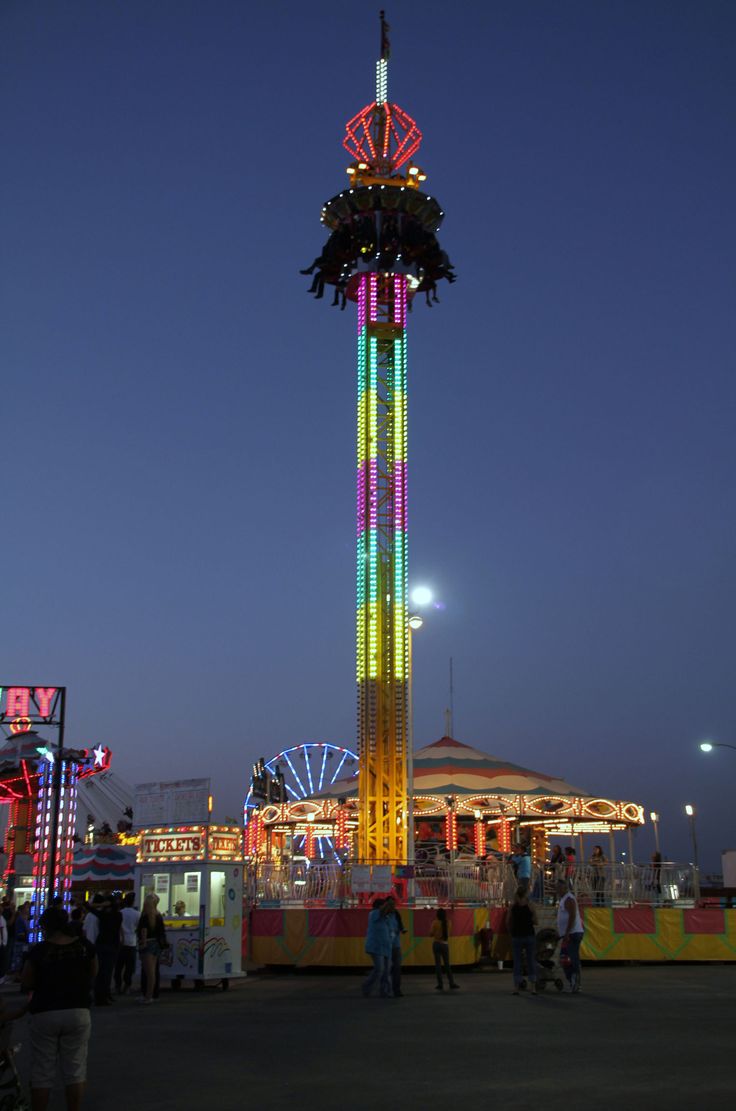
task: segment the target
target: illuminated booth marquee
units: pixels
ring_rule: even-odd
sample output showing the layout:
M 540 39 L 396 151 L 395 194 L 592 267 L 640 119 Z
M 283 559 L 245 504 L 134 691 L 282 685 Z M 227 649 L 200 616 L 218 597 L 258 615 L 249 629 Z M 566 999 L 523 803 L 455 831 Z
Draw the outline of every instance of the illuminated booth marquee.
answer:
M 222 860 L 233 861 L 243 860 L 243 837 L 240 829 L 228 826 L 199 825 L 195 826 L 161 827 L 141 830 L 137 858 L 139 863 L 166 861 Z
M 60 898 L 69 910 L 72 873 L 78 783 L 81 779 L 108 770 L 111 759 L 110 748 L 100 745 L 93 748 L 75 749 L 64 747 L 64 731 L 66 687 L 3 685 L 0 689 L 0 726 L 6 733 L 6 741 L 0 752 L 0 803 L 9 806 L 3 873 L 3 882 L 10 895 L 30 898 L 30 937 L 36 940 L 40 913 L 55 898 Z M 37 732 L 38 727 L 57 729 L 57 743 L 53 744 Z

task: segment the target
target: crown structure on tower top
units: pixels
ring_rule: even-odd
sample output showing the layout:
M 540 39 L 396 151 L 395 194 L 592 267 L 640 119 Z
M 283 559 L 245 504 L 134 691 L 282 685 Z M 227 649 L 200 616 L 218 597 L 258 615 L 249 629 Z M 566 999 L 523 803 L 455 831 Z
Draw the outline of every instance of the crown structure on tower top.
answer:
M 437 283 L 442 279 L 455 282 L 454 267 L 436 239 L 444 214 L 438 201 L 421 190 L 427 175 L 414 160 L 423 136 L 415 121 L 403 109 L 388 100 L 389 27 L 381 11 L 381 51 L 376 66 L 376 98 L 348 121 L 343 146 L 355 160 L 347 167 L 348 187 L 322 205 L 321 221 L 331 232 L 322 251 L 302 273 L 314 276 L 309 292 L 323 298 L 326 284 L 334 286 L 333 304 L 345 307 L 346 299 L 356 300 L 357 280 L 362 272 L 407 274 L 409 305 L 417 292 L 425 292 L 428 306 L 437 301 Z

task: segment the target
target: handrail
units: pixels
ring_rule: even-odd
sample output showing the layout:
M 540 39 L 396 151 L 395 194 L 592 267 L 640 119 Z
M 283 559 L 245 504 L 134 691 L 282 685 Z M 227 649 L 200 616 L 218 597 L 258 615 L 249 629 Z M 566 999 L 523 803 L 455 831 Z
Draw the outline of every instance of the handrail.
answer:
M 358 861 L 296 861 L 287 862 L 260 860 L 245 865 L 245 896 L 247 905 L 309 905 L 351 907 L 369 904 L 373 897 L 395 891 L 401 904 L 408 901 L 407 868 L 401 865 L 376 866 Z M 562 877 L 583 906 L 693 906 L 698 900 L 697 870 L 690 864 L 674 862 L 642 865 L 613 863 L 597 866 L 590 863 L 534 866 L 528 887 L 534 902 L 553 905 L 557 902 L 556 881 Z M 492 907 L 506 907 L 513 899 L 518 883 L 509 859 L 437 856 L 417 863 L 411 873 L 414 906 L 430 906 L 445 904 Z

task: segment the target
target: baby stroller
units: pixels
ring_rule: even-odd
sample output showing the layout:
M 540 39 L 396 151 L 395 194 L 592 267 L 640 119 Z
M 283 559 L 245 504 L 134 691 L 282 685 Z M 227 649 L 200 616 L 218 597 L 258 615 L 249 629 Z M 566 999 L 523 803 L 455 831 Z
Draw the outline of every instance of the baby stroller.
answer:
M 564 987 L 563 970 L 558 960 L 557 952 L 559 940 L 560 940 L 556 930 L 551 928 L 543 928 L 536 934 L 535 943 L 537 990 L 544 991 L 548 983 L 552 983 L 558 991 L 562 991 Z
M 21 1046 L 11 1046 L 12 1022 L 7 1021 L 0 1025 L 0 1111 L 29 1111 L 30 1106 L 23 1094 L 19 1076 L 15 1062 L 15 1054 Z

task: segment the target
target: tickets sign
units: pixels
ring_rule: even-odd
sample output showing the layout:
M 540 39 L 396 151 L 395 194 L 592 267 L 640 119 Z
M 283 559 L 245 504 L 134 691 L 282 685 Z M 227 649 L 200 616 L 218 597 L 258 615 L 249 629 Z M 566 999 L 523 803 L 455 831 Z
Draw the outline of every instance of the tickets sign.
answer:
M 227 830 L 211 828 L 208 834 L 208 855 L 211 859 L 232 860 L 241 859 L 243 854 L 242 841 L 242 833 L 238 830 Z
M 142 832 L 138 854 L 139 861 L 186 860 L 198 860 L 204 858 L 206 841 L 205 831 L 199 828 L 172 830 L 150 830 Z
M 139 863 L 194 861 L 240 861 L 243 855 L 242 831 L 235 826 L 186 826 L 149 828 L 141 831 L 137 857 Z

